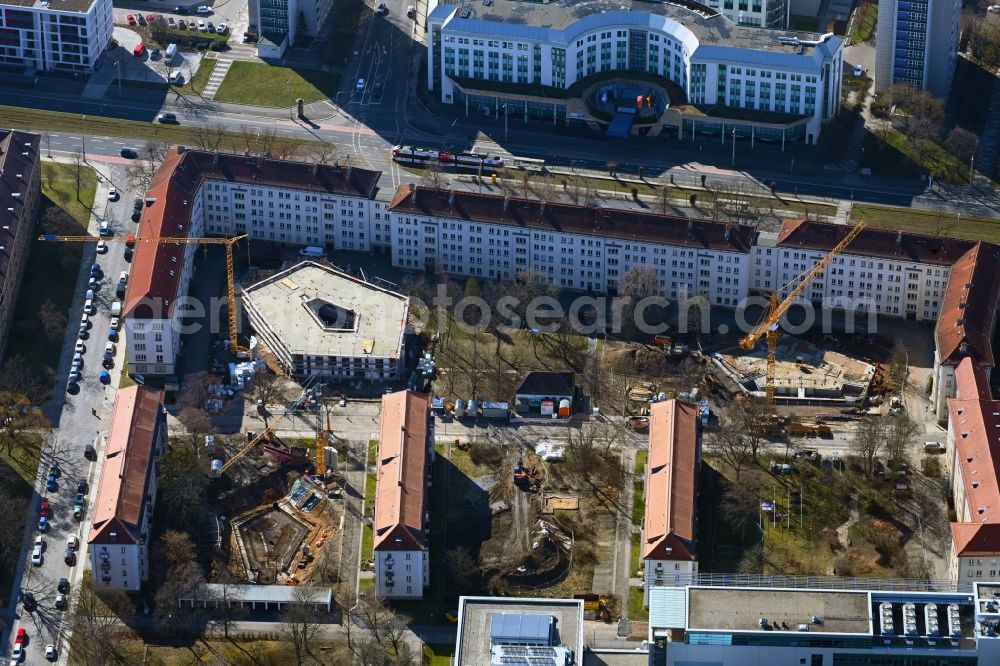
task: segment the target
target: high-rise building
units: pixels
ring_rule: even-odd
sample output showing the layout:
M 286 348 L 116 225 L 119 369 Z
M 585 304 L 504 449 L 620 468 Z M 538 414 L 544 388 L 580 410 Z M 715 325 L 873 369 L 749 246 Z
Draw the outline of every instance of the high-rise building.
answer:
M 889 0 L 879 4 L 876 39 L 875 90 L 880 93 L 895 84 L 907 84 L 930 91 L 937 97 L 946 98 L 950 91 L 957 54 L 961 0 Z

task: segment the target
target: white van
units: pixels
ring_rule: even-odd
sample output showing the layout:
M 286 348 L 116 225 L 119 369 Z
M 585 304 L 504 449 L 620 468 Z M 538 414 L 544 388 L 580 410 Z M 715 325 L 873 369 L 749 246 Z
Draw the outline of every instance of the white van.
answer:
M 84 313 L 90 315 L 95 314 L 95 310 L 92 299 L 86 299 L 84 306 Z
M 307 246 L 299 250 L 299 255 L 303 257 L 316 258 L 321 258 L 325 256 L 325 252 L 322 247 L 314 246 Z
M 115 317 L 121 316 L 122 305 L 121 301 L 115 301 L 111 307 L 111 315 Z
M 176 55 L 177 51 L 177 46 L 175 43 L 171 43 L 166 48 L 164 56 L 167 63 L 171 63 Z

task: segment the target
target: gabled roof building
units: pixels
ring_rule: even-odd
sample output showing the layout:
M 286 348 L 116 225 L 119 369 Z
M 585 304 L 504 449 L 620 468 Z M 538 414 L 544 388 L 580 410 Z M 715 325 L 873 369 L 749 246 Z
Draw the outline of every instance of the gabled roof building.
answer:
M 167 442 L 166 414 L 163 404 L 163 391 L 135 385 L 118 391 L 103 453 L 100 458 L 100 476 L 93 505 L 90 509 L 91 523 L 88 542 L 95 588 L 137 591 L 148 576 L 148 538 L 156 496 L 159 461 Z
M 429 521 L 427 495 L 430 467 L 433 457 L 433 428 L 429 410 L 431 396 L 407 391 L 400 391 L 382 396 L 380 435 L 376 463 L 376 486 L 373 525 L 376 595 L 386 598 L 420 598 L 429 582 L 428 542 L 426 529 Z

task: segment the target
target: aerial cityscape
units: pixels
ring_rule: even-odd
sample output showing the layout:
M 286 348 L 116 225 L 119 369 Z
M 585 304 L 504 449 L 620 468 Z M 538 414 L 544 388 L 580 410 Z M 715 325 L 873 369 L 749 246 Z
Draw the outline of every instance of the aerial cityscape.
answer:
M 12 519 L 0 536 L 0 655 L 12 665 L 434 666 L 1000 666 L 1000 377 L 994 376 L 1000 302 L 1000 4 L 947 0 L 230 0 L 188 5 L 152 0 L 0 0 L 0 510 Z

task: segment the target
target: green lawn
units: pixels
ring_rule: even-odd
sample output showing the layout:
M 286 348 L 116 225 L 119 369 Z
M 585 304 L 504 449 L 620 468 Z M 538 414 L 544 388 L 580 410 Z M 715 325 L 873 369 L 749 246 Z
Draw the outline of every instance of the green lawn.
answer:
M 875 175 L 916 178 L 923 174 L 930 174 L 939 180 L 962 184 L 969 183 L 969 164 L 960 162 L 940 145 L 932 141 L 922 140 L 916 144 L 900 131 L 890 131 L 883 139 L 871 133 L 866 135 L 862 160 L 862 166 L 870 168 Z
M 218 63 L 216 59 L 202 58 L 197 70 L 190 80 L 180 87 L 182 90 L 187 89 L 199 95 L 201 94 Z
M 472 461 L 468 451 L 464 451 L 452 445 L 449 459 L 461 473 L 470 478 L 476 478 L 489 473 L 491 469 L 482 465 L 477 465 Z
M 630 569 L 629 576 L 634 575 L 642 568 L 641 549 L 641 534 L 633 534 L 632 536 L 630 548 Z
M 361 556 L 361 561 L 369 561 L 374 559 L 373 554 L 373 530 L 371 524 L 365 524 L 363 528 Z
M 640 475 L 644 473 L 645 466 L 648 455 L 648 449 L 643 449 L 638 451 L 637 450 L 634 468 L 634 472 L 636 475 Z
M 367 456 L 366 460 L 366 464 L 374 464 L 377 454 L 378 446 L 378 440 L 370 440 L 368 444 Z
M 862 2 L 856 11 L 857 16 L 854 35 L 852 37 L 853 43 L 862 43 L 871 40 L 874 36 L 876 27 L 878 10 L 878 3 L 874 2 Z
M 135 121 L 106 117 L 29 109 L 0 105 L 0 126 L 42 132 L 61 132 L 76 135 L 83 134 L 148 141 L 177 145 L 200 146 L 203 133 L 199 128 Z M 225 132 L 219 150 L 227 152 L 242 152 L 246 150 L 245 139 L 239 132 Z M 292 146 L 302 149 L 316 143 L 286 138 L 278 138 L 272 153 L 277 154 L 285 153 L 284 146 Z M 47 149 L 44 137 L 40 149 Z
M 632 519 L 634 524 L 641 525 L 644 517 L 645 504 L 644 501 L 644 481 L 640 481 L 635 483 L 633 495 L 633 502 Z
M 643 605 L 643 589 L 640 587 L 630 587 L 628 597 L 628 617 L 630 620 L 647 621 L 649 616 L 648 611 Z
M 51 301 L 56 311 L 65 315 L 75 326 L 79 321 L 68 316 L 84 247 L 78 244 L 42 242 L 32 238 L 23 280 L 15 310 L 15 323 L 6 353 L 8 358 L 19 355 L 25 358 L 34 372 L 48 380 L 58 364 L 64 328 L 57 339 L 51 339 L 35 327 L 32 322 L 38 323 L 40 307 L 46 301 Z M 80 196 L 77 196 L 75 172 L 73 165 L 42 161 L 42 194 L 38 215 L 40 231 L 68 234 L 86 234 L 97 185 L 96 173 L 88 166 L 81 166 Z M 65 213 L 54 220 L 48 210 L 54 208 Z
M 312 70 L 298 70 L 291 68 L 244 61 L 235 61 L 231 67 L 214 97 L 215 101 L 284 108 L 293 106 L 296 99 L 301 98 L 307 103 L 315 102 L 335 96 L 340 84 L 340 75 Z
M 126 388 L 130 386 L 135 385 L 136 382 L 132 380 L 128 373 L 128 362 L 126 357 L 125 359 L 123 353 L 123 360 L 122 373 L 120 379 L 119 385 L 119 389 Z
M 993 218 L 962 215 L 960 219 L 954 214 L 918 209 L 867 204 L 854 204 L 851 216 L 853 220 L 863 220 L 872 226 L 889 229 L 940 236 L 950 236 L 975 240 L 996 241 L 1000 236 L 1000 220 Z
M 423 664 L 427 666 L 451 666 L 454 655 L 455 647 L 453 644 L 425 644 L 423 648 Z

